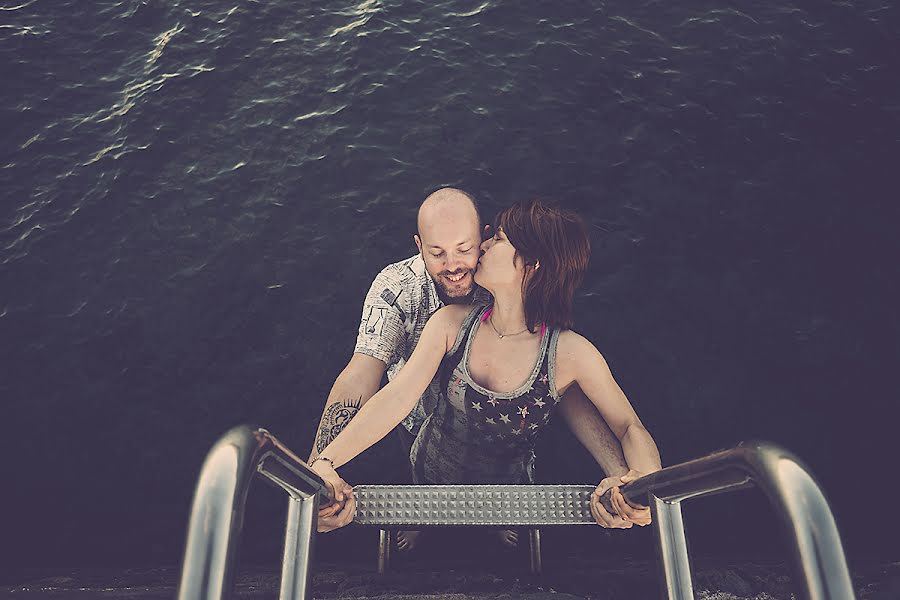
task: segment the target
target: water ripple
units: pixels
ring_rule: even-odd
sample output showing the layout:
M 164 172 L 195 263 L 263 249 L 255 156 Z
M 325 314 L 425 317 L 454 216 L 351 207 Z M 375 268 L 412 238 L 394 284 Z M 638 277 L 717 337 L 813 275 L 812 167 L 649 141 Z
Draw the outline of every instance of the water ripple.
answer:
M 0 6 L 0 11 L 14 11 L 29 7 L 34 4 L 38 0 L 31 0 L 21 4 L 13 6 Z
M 147 63 L 147 68 L 151 68 L 160 56 L 161 56 L 164 49 L 174 36 L 184 30 L 184 25 L 179 24 L 160 34 L 156 40 L 156 45 L 150 53 Z

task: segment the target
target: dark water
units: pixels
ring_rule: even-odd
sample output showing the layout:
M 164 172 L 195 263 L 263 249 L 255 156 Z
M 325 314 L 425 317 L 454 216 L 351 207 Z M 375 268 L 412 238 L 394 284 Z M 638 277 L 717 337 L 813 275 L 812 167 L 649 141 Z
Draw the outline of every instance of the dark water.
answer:
M 288 2 L 0 0 L 0 126 L 0 388 L 4 426 L 0 549 L 22 565 L 177 562 L 193 481 L 205 450 L 227 428 L 242 421 L 265 425 L 300 453 L 307 452 L 326 392 L 352 350 L 362 296 L 380 266 L 413 254 L 414 209 L 429 191 L 451 183 L 478 195 L 487 213 L 525 195 L 545 194 L 578 209 L 591 225 L 595 256 L 578 304 L 578 329 L 598 344 L 670 464 L 749 438 L 769 438 L 800 453 L 826 487 L 851 553 L 897 553 L 889 531 L 898 518 L 883 508 L 862 510 L 859 490 L 880 486 L 895 448 L 889 411 L 899 398 L 893 375 L 900 360 L 896 170 L 900 145 L 899 9 L 887 0 L 818 3 L 441 1 Z M 690 516 L 699 544 L 724 553 L 779 546 L 776 524 L 760 495 L 703 503 Z M 558 427 L 543 442 L 544 480 L 599 481 L 587 455 Z M 284 503 L 265 490 L 249 518 L 251 557 L 276 555 Z

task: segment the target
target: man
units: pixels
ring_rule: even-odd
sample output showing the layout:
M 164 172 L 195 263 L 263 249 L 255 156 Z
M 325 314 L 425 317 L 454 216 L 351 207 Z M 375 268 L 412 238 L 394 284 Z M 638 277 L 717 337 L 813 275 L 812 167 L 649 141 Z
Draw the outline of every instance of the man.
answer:
M 355 350 L 349 363 L 337 378 L 327 399 L 310 459 L 310 464 L 379 389 L 385 370 L 391 380 L 410 357 L 429 317 L 445 304 L 487 302 L 490 296 L 475 284 L 473 277 L 480 254 L 481 222 L 475 201 L 469 194 L 455 188 L 443 188 L 428 196 L 420 207 L 417 220 L 418 234 L 413 237 L 419 254 L 384 268 L 375 279 L 366 297 Z M 559 409 L 572 431 L 609 476 L 623 476 L 628 470 L 619 442 L 588 398 L 576 387 L 567 392 Z M 437 377 L 415 407 L 397 429 L 407 455 L 427 413 L 434 407 L 439 391 Z M 334 490 L 339 500 L 348 495 L 348 502 L 338 502 L 319 511 L 319 531 L 328 531 L 351 520 L 354 503 L 348 490 Z M 596 501 L 607 527 L 628 528 L 632 523 L 608 512 Z M 414 547 L 418 532 L 398 532 L 398 548 L 405 551 Z M 513 531 L 503 531 L 500 538 L 509 547 L 517 544 L 517 534 Z

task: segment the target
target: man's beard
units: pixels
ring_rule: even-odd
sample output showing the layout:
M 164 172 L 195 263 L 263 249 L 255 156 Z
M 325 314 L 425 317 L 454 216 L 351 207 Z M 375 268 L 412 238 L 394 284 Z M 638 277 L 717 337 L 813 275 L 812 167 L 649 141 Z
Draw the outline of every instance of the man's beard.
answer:
M 464 278 L 468 277 L 469 285 L 464 288 L 456 286 L 449 287 L 446 278 L 449 275 L 456 275 L 460 272 L 452 273 L 445 271 L 440 273 L 435 279 L 435 283 L 438 294 L 444 304 L 455 304 L 464 303 L 471 299 L 475 287 L 473 270 L 463 270 Z

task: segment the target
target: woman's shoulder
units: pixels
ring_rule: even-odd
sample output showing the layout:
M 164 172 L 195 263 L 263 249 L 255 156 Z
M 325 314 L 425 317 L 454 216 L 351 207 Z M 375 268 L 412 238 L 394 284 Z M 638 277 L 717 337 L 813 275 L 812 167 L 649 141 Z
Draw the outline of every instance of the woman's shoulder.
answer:
M 564 329 L 559 332 L 557 344 L 557 354 L 568 360 L 576 359 L 595 358 L 599 355 L 602 357 L 601 353 L 593 343 L 582 335 L 572 330 Z
M 470 314 L 483 308 L 483 306 L 467 304 L 451 304 L 438 309 L 431 317 L 429 321 L 436 320 L 443 326 L 453 329 L 458 329 L 465 320 Z
M 441 308 L 432 315 L 427 324 L 426 329 L 431 328 L 436 328 L 444 338 L 446 342 L 445 352 L 449 352 L 454 347 L 458 339 L 462 334 L 462 327 L 468 317 L 474 312 L 480 310 L 484 306 L 475 306 L 467 304 L 465 305 L 448 305 Z

